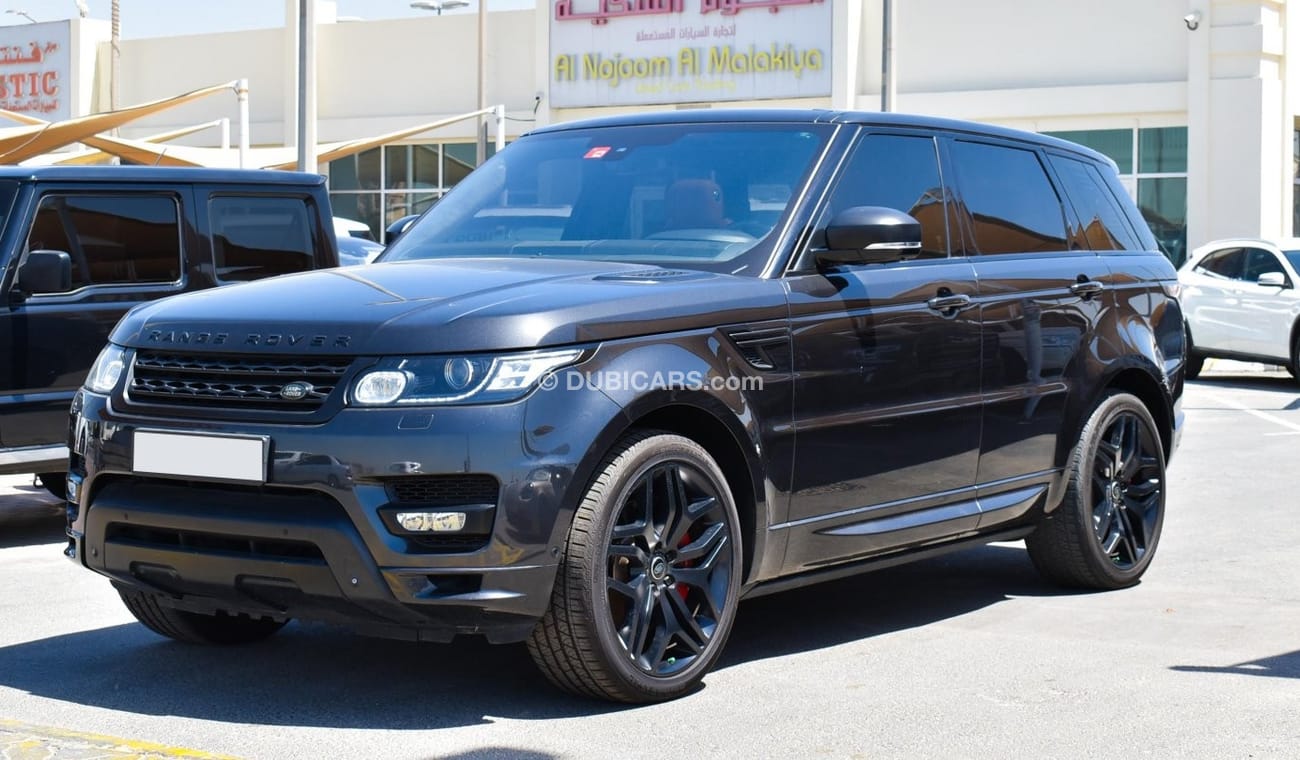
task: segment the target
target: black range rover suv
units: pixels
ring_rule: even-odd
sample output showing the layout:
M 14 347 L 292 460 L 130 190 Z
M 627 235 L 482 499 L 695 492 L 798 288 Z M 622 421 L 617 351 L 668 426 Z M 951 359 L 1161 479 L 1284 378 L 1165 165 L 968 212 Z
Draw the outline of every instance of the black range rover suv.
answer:
M 122 319 L 72 407 L 68 556 L 111 579 L 135 617 L 160 634 L 192 643 L 241 643 L 268 637 L 293 617 L 335 621 L 370 633 L 439 641 L 475 633 L 497 642 L 523 641 L 548 679 L 572 692 L 631 702 L 673 698 L 693 688 L 718 658 L 742 598 L 989 541 L 1025 539 L 1034 564 L 1051 580 L 1082 588 L 1118 588 L 1137 582 L 1155 553 L 1165 508 L 1165 466 L 1179 439 L 1184 342 L 1175 274 L 1102 156 L 1067 142 L 978 124 L 891 115 L 813 111 L 695 111 L 613 118 L 544 128 L 524 137 L 473 173 L 386 252 L 378 265 L 295 275 L 143 305 Z

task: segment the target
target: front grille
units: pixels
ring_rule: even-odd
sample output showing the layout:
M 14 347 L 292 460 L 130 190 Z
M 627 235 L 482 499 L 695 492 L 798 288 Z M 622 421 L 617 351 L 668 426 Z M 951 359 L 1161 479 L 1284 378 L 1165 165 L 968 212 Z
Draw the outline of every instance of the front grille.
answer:
M 416 503 L 425 505 L 442 506 L 478 504 L 497 504 L 499 489 L 499 483 L 495 477 L 488 475 L 427 475 L 403 477 L 391 480 L 387 485 L 389 500 L 394 503 Z
M 128 395 L 134 403 L 214 408 L 309 412 L 318 410 L 337 389 L 353 360 L 346 357 L 322 357 L 242 356 L 188 354 L 141 350 L 136 352 Z M 286 398 L 282 392 L 291 382 L 311 386 L 302 396 Z
M 174 529 L 114 523 L 107 526 L 105 539 L 109 542 L 127 543 L 147 548 L 182 549 L 196 552 L 243 556 L 255 559 L 291 560 L 315 562 L 324 562 L 324 556 L 316 545 L 306 542 L 278 539 L 241 537 Z

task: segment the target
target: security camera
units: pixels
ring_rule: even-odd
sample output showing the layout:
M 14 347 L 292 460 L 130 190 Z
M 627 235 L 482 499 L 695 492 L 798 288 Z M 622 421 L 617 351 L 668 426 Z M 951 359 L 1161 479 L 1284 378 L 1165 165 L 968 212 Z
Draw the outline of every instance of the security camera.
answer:
M 1186 26 L 1189 31 L 1195 31 L 1199 26 L 1202 16 L 1199 11 L 1194 11 L 1183 16 L 1183 20 Z

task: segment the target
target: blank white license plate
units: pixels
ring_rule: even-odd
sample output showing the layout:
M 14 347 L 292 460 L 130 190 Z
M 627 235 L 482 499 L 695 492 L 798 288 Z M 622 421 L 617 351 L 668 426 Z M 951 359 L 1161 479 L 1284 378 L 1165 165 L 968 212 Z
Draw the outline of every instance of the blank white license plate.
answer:
M 267 443 L 266 438 L 217 436 L 136 431 L 134 435 L 134 450 L 133 471 L 137 473 L 159 474 L 263 483 L 266 475 Z

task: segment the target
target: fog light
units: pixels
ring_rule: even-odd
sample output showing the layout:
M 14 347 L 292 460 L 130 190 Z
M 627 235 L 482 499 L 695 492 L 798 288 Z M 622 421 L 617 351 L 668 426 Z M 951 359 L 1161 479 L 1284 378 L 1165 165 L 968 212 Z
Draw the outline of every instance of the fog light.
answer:
M 81 478 L 68 474 L 65 479 L 66 500 L 75 503 L 79 501 L 79 491 L 81 482 Z
M 398 523 L 404 530 L 412 532 L 453 532 L 462 530 L 466 522 L 466 512 L 398 512 L 395 516 Z

